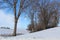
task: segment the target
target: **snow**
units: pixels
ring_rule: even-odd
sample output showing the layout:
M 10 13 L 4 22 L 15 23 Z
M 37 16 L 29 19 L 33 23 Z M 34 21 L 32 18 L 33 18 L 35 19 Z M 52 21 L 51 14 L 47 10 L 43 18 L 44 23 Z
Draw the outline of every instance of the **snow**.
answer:
M 13 33 L 13 29 L 1 29 L 0 27 L 0 35 L 12 35 Z M 17 32 L 17 34 L 26 34 L 30 32 L 25 29 L 18 29 Z
M 13 37 L 0 37 L 0 40 L 60 40 L 60 27 L 57 27 L 53 28 L 45 30 L 32 33 L 27 33 L 29 34 L 20 35 L 15 37 L 11 36 Z

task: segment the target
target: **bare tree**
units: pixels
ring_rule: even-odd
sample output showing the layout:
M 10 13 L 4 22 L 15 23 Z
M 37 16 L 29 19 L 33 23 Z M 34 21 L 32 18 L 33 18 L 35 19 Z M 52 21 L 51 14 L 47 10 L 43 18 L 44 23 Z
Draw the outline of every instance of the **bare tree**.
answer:
M 1 4 L 3 4 L 6 3 L 6 5 L 8 5 L 8 9 L 9 7 L 13 9 L 13 12 L 14 12 L 14 31 L 13 31 L 13 36 L 16 36 L 17 24 L 18 23 L 18 20 L 24 9 L 27 8 L 29 6 L 29 3 L 27 4 L 28 0 L 1 0 Z M 2 7 L 4 7 L 3 5 Z M 19 8 L 17 9 L 17 7 Z M 26 4 L 26 5 L 25 4 Z M 17 6 L 18 5 L 18 6 Z M 18 10 L 18 11 L 17 11 Z
M 40 19 L 40 25 L 42 23 L 42 25 L 44 25 L 44 26 L 42 26 L 43 29 L 46 29 L 46 27 L 48 26 L 50 20 L 52 20 L 51 18 L 52 18 L 53 15 L 55 15 L 55 18 L 53 17 L 53 20 L 54 22 L 51 23 L 56 24 L 54 26 L 56 26 L 58 23 L 57 21 L 58 21 L 58 18 L 57 15 L 58 15 L 58 7 L 59 7 L 58 2 L 54 1 L 53 2 L 50 2 L 49 0 L 48 1 L 47 0 L 44 0 L 42 1 L 42 4 L 41 4 L 42 6 L 40 6 L 40 13 L 38 14 L 39 15 L 39 19 Z M 57 5 L 57 6 L 56 5 Z M 53 26 L 53 25 L 52 26 Z

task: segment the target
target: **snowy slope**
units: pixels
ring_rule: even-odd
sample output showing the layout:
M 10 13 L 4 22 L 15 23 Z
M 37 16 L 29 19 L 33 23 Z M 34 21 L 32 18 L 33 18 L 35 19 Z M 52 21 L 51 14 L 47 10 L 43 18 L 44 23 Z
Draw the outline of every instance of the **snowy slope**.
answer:
M 60 27 L 55 27 L 57 28 L 53 28 L 41 31 L 33 33 L 25 34 L 26 35 L 21 35 L 14 37 L 5 37 L 7 38 L 3 37 L 0 37 L 1 40 L 4 40 L 2 39 L 7 40 L 60 40 Z

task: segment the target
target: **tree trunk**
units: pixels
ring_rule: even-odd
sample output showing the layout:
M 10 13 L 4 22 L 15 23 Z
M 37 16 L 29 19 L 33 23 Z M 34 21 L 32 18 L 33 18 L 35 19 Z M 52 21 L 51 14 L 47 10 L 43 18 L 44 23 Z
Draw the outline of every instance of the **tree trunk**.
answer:
M 16 18 L 15 20 L 14 29 L 13 36 L 16 36 L 17 26 L 17 24 L 18 20 Z
M 16 36 L 17 25 L 17 21 L 16 10 L 16 0 L 14 3 L 14 25 L 13 36 Z

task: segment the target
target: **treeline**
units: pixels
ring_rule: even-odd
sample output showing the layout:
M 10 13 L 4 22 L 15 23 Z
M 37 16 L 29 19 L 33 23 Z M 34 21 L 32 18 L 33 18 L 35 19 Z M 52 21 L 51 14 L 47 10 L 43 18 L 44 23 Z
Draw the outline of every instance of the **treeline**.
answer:
M 32 32 L 38 31 L 50 28 L 57 27 L 57 26 L 59 22 L 59 12 L 60 8 L 59 10 L 60 6 L 59 4 L 60 4 L 57 0 L 50 1 L 52 0 L 36 0 L 38 1 L 34 1 L 34 3 L 31 7 L 31 9 L 29 9 L 29 14 L 28 15 L 31 21 L 31 22 L 28 26 L 28 30 L 30 30 Z M 35 3 L 36 3 L 36 4 L 35 5 Z
M 11 29 L 8 27 L 0 27 L 2 29 Z

